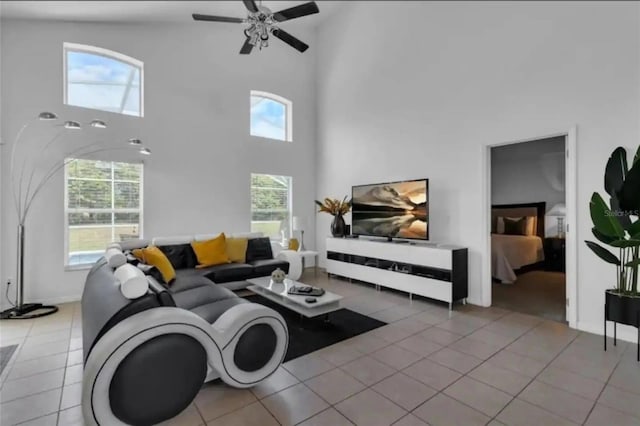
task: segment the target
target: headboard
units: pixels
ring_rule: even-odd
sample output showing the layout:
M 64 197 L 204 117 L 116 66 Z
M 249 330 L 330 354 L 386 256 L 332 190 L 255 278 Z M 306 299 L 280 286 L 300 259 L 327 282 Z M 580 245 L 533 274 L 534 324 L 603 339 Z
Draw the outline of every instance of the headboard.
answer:
M 508 204 L 494 205 L 492 207 L 491 220 L 492 218 L 492 229 L 494 229 L 495 222 L 499 216 L 515 217 L 530 216 L 536 216 L 536 235 L 541 238 L 545 238 L 545 224 L 546 202 L 536 202 L 534 203 Z

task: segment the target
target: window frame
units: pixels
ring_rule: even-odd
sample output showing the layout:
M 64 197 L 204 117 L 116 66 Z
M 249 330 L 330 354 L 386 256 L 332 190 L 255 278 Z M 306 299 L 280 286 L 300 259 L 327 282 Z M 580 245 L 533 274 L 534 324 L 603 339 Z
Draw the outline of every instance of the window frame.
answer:
M 140 118 L 144 117 L 144 62 L 124 54 L 101 47 L 68 42 L 63 42 L 63 104 L 70 106 L 111 113 Z M 104 57 L 122 62 L 139 69 L 140 75 L 140 100 L 139 98 L 140 111 L 139 115 L 126 114 L 121 112 L 108 111 L 84 106 L 72 105 L 68 104 L 68 74 L 67 51 L 86 53 Z M 123 99 L 126 101 L 126 97 Z
M 256 90 L 250 90 L 249 105 L 249 136 L 277 141 L 288 142 L 293 142 L 293 134 L 292 130 L 293 126 L 292 108 L 292 101 L 279 95 L 268 92 Z M 285 111 L 285 139 L 277 139 L 251 134 L 251 98 L 255 96 L 261 97 L 284 105 Z
M 251 232 L 253 232 L 252 225 L 254 221 L 253 219 L 252 192 L 253 190 L 252 179 L 254 175 L 267 176 L 282 176 L 289 179 L 289 184 L 287 188 L 287 198 L 288 228 L 288 234 L 287 238 L 291 238 L 293 234 L 293 176 L 288 176 L 280 174 L 250 172 L 249 187 L 250 219 L 249 228 Z M 277 234 L 276 239 L 269 235 L 264 235 L 270 238 L 270 240 L 280 242 L 281 240 L 281 236 Z
M 75 160 L 84 160 L 98 162 L 107 162 L 111 164 L 112 204 L 113 202 L 115 193 L 113 192 L 116 180 L 114 178 L 114 163 L 141 164 L 139 186 L 140 201 L 139 199 L 139 209 L 95 209 L 91 212 L 98 213 L 133 213 L 137 212 L 139 214 L 138 233 L 138 238 L 144 238 L 144 161 L 120 161 L 85 158 L 66 158 L 64 169 L 64 266 L 65 270 L 80 270 L 92 268 L 93 263 L 69 264 L 69 213 L 86 211 L 89 209 L 70 209 L 68 206 L 69 198 L 68 183 L 69 179 L 68 172 L 68 166 Z M 114 215 L 113 214 L 111 226 L 113 230 L 114 225 Z M 132 182 L 134 181 L 118 180 L 120 182 Z

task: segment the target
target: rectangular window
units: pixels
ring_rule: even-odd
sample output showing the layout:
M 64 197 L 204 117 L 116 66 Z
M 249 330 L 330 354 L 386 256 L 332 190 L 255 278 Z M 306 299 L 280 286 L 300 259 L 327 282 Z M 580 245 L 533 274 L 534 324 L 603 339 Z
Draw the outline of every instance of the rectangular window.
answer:
M 292 205 L 292 178 L 287 176 L 272 175 L 264 174 L 251 174 L 251 232 L 262 232 L 267 236 L 275 240 L 281 240 L 283 236 L 288 237 L 291 235 Z
M 74 266 L 92 264 L 102 256 L 107 245 L 111 242 L 141 237 L 143 202 L 143 165 L 139 163 L 131 163 L 77 159 L 69 159 L 65 167 L 65 265 Z

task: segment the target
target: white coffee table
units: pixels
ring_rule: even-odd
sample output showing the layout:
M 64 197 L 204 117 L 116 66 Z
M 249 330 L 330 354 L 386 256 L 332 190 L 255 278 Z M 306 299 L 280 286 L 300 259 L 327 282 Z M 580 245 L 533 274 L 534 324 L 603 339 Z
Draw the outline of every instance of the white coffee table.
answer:
M 246 280 L 250 284 L 247 288 L 253 292 L 305 317 L 310 318 L 328 314 L 341 309 L 340 304 L 342 296 L 326 291 L 321 297 L 315 297 L 316 303 L 309 303 L 304 300 L 310 296 L 300 295 L 292 295 L 288 294 L 289 288 L 293 286 L 307 286 L 309 285 L 293 280 L 285 279 L 284 283 L 274 283 L 270 277 L 261 277 Z

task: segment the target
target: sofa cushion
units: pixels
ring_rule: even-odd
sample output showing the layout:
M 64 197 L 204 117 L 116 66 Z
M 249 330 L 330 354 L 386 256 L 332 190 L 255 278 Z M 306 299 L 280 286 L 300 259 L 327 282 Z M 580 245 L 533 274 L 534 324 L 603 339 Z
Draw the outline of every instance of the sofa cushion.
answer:
M 190 243 L 183 244 L 163 245 L 158 247 L 167 257 L 175 269 L 195 268 L 198 262 Z
M 237 297 L 232 291 L 209 282 L 209 285 L 202 286 L 183 291 L 173 294 L 173 299 L 177 307 L 190 310 L 199 306 L 204 305 L 223 300 Z
M 286 261 L 278 259 L 263 259 L 261 260 L 255 260 L 248 263 L 254 267 L 254 276 L 267 276 L 271 274 L 274 270 L 278 268 L 282 269 L 287 274 L 289 270 L 289 263 Z
M 167 287 L 172 294 L 176 294 L 188 290 L 199 287 L 206 286 L 210 286 L 214 285 L 211 281 L 204 276 L 195 272 L 195 270 L 179 270 L 176 274 L 176 278 L 170 287 Z
M 273 254 L 272 252 L 270 239 L 266 237 L 261 238 L 254 238 L 248 240 L 246 256 L 246 261 L 249 262 L 256 260 L 273 259 Z
M 253 277 L 253 266 L 246 264 L 231 263 L 227 264 L 218 265 L 203 269 L 200 271 L 204 271 L 204 276 L 216 283 L 221 283 L 242 280 Z
M 237 297 L 226 299 L 211 303 L 202 305 L 189 310 L 198 315 L 208 322 L 213 323 L 224 313 L 233 306 L 245 303 L 251 303 L 244 299 Z

